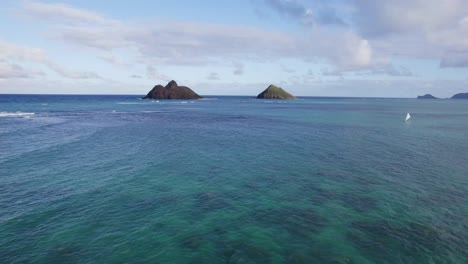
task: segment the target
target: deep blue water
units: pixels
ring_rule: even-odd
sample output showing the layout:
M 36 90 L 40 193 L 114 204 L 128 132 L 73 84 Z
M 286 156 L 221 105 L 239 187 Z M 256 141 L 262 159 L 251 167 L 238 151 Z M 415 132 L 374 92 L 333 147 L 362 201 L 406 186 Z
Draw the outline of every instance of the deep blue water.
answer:
M 0 263 L 343 263 L 468 263 L 468 100 L 436 100 L 345 98 L 302 98 L 292 101 L 259 100 L 247 97 L 211 97 L 207 100 L 188 101 L 142 100 L 134 96 L 102 96 L 0 95 Z M 414 116 L 410 123 L 402 122 L 408 111 Z

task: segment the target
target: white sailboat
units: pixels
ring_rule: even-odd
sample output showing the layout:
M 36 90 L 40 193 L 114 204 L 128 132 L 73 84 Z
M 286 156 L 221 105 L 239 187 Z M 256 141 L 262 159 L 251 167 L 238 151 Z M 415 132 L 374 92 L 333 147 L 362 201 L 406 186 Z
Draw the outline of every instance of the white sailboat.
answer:
M 407 113 L 405 120 L 405 122 L 409 122 L 411 118 L 411 117 L 410 113 Z

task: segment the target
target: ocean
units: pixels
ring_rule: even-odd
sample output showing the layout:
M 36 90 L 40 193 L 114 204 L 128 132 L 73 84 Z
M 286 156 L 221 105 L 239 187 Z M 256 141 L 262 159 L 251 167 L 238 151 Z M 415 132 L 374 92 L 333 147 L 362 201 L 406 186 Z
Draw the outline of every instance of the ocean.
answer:
M 0 95 L 0 263 L 348 263 L 468 263 L 468 100 L 435 100 L 356 98 L 302 98 L 290 101 L 260 100 L 250 97 L 211 96 L 206 100 L 141 100 L 138 96 Z M 403 122 L 407 112 L 413 116 L 409 123 Z

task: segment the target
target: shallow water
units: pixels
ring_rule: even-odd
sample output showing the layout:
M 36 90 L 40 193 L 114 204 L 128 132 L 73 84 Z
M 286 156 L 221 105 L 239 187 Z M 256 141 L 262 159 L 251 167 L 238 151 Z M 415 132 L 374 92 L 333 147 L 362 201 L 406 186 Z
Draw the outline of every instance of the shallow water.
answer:
M 210 100 L 160 101 L 141 100 L 134 96 L 30 96 L 0 95 L 0 263 L 121 263 L 125 262 L 144 263 L 468 263 L 468 101 L 450 100 L 303 98 L 293 101 L 258 100 L 247 97 L 214 97 Z M 411 123 L 403 123 L 407 111 L 413 116 Z

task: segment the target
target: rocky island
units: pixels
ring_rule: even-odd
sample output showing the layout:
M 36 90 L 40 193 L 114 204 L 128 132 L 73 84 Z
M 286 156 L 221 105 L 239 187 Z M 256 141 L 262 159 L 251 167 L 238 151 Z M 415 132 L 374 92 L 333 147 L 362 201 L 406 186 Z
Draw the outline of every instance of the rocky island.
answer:
M 172 79 L 166 86 L 158 85 L 154 86 L 153 89 L 142 99 L 198 99 L 202 98 L 202 97 L 189 88 L 185 86 L 180 86 Z
M 278 87 L 272 84 L 273 85 L 271 85 L 257 96 L 257 99 L 296 99 L 296 97 L 292 95 L 280 87 Z
M 439 99 L 430 94 L 426 94 L 422 96 L 417 96 L 417 99 Z
M 451 97 L 451 99 L 468 99 L 468 93 L 458 93 Z

